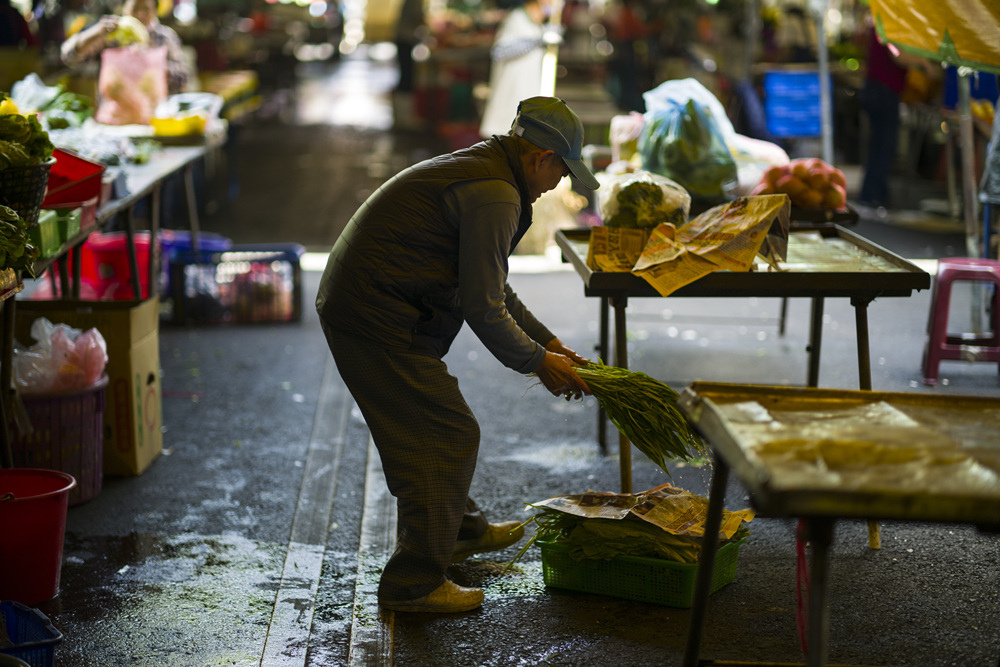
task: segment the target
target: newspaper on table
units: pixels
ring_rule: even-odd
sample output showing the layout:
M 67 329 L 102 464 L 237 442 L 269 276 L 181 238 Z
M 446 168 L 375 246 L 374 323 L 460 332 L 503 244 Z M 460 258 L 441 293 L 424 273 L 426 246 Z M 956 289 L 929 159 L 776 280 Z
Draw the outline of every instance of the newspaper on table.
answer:
M 712 208 L 677 228 L 669 223 L 662 223 L 651 231 L 602 227 L 592 229 L 587 262 L 590 269 L 604 271 L 631 272 L 649 282 L 663 297 L 709 273 L 720 270 L 751 271 L 758 254 L 774 269 L 786 258 L 790 212 L 790 202 L 786 194 L 744 197 Z
M 634 228 L 620 228 L 600 226 L 592 228 L 588 250 L 587 265 L 593 270 L 609 272 L 631 272 L 633 267 L 638 260 L 650 236 L 649 230 Z M 664 223 L 661 227 L 673 227 L 668 223 Z
M 530 507 L 550 509 L 585 518 L 622 520 L 630 516 L 643 520 L 671 534 L 693 538 L 701 538 L 704 534 L 704 525 L 708 508 L 708 499 L 666 483 L 653 489 L 637 494 L 619 494 L 589 491 L 583 494 L 558 496 L 536 503 L 532 503 Z M 736 511 L 723 510 L 720 538 L 731 539 L 743 522 L 749 522 L 756 516 L 753 509 Z

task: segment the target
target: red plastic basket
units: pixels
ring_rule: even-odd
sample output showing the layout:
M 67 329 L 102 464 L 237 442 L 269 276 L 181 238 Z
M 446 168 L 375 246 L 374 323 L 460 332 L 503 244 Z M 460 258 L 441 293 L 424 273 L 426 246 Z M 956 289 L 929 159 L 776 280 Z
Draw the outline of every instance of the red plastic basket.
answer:
M 105 392 L 109 378 L 105 377 L 87 388 L 70 392 L 34 395 L 22 394 L 22 399 L 30 419 L 31 432 L 21 434 L 16 426 L 11 427 L 11 450 L 15 467 L 56 470 L 70 474 L 77 480 L 77 485 L 69 492 L 68 505 L 73 506 L 91 499 L 101 491 L 103 474 L 103 418 L 105 403 Z
M 89 160 L 69 151 L 56 148 L 53 154 L 56 161 L 51 170 L 44 199 L 41 206 L 45 208 L 53 208 L 60 205 L 80 205 L 84 202 L 101 196 L 103 176 L 106 168 L 103 164 Z

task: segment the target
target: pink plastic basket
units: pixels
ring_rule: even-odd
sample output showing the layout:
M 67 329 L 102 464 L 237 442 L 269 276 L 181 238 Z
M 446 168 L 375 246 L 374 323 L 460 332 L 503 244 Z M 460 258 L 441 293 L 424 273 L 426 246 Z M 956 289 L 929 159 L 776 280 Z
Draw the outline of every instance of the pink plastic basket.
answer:
M 73 506 L 91 499 L 101 491 L 103 474 L 103 416 L 105 404 L 105 392 L 108 379 L 105 375 L 101 380 L 87 388 L 72 392 L 34 395 L 21 394 L 31 425 L 30 432 L 20 433 L 16 425 L 11 428 L 13 466 L 18 467 L 56 470 L 70 474 L 77 480 L 77 485 L 69 493 L 68 504 Z

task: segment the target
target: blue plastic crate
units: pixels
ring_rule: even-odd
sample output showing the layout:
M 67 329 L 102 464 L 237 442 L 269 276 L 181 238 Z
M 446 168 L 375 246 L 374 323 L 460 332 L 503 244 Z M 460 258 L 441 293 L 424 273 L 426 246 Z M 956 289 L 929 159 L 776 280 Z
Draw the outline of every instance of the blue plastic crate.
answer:
M 51 667 L 54 663 L 54 650 L 56 645 L 61 642 L 63 635 L 52 625 L 47 616 L 38 610 L 14 601 L 2 601 L 0 608 L 0 654 L 10 655 L 28 663 L 32 667 Z
M 182 324 L 274 323 L 300 321 L 302 312 L 302 279 L 300 261 L 305 249 L 299 244 L 235 244 L 223 251 L 178 252 L 171 264 L 171 292 L 173 321 Z

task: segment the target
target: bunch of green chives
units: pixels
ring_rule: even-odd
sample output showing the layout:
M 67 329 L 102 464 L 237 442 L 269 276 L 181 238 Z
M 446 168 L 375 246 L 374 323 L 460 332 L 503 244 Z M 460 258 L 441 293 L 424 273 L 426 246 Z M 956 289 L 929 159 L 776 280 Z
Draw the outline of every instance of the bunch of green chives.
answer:
M 643 373 L 592 362 L 574 369 L 587 384 L 612 423 L 626 437 L 647 457 L 669 474 L 666 464 L 667 459 L 689 460 L 707 455 L 707 447 L 698 434 L 692 429 L 685 416 L 677 406 L 678 393 L 667 385 Z

